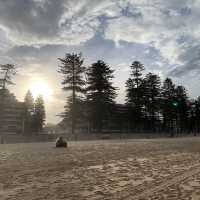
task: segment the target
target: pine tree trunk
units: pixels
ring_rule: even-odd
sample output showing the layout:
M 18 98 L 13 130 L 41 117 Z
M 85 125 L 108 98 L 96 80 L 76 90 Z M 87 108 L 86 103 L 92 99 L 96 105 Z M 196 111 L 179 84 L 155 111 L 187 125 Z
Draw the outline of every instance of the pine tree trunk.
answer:
M 73 89 L 72 93 L 73 91 L 72 98 L 72 135 L 74 135 L 75 133 L 75 64 L 73 60 Z M 77 136 L 75 135 L 75 140 L 77 140 Z

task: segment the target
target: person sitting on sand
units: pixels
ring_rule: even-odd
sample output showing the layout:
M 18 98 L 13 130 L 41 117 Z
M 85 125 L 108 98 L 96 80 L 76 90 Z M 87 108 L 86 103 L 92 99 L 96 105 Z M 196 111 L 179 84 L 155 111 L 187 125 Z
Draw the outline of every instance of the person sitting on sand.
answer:
M 56 147 L 63 147 L 67 148 L 67 141 L 63 139 L 62 135 L 61 137 L 58 137 L 56 141 Z

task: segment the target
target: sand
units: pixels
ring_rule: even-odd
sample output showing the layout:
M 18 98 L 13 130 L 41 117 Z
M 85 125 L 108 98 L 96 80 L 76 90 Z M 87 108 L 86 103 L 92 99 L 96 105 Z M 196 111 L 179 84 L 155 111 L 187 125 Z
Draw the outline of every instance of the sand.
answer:
M 200 200 L 200 138 L 196 137 L 194 138 L 187 138 L 136 140 L 116 140 L 85 142 L 69 142 L 69 149 L 58 149 L 54 147 L 54 143 L 5 144 L 0 146 L 0 200 L 58 200 L 63 199 L 72 200 L 84 200 L 121 199 L 162 200 L 185 199 L 196 200 Z

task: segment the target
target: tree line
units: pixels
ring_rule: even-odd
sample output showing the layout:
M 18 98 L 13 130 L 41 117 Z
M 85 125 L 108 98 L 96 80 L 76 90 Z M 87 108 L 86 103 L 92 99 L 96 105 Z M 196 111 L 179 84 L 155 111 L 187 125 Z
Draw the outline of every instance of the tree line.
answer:
M 24 133 L 41 132 L 45 123 L 45 116 L 46 118 L 44 101 L 42 95 L 39 95 L 34 101 L 34 99 L 30 91 L 29 89 L 25 95 L 24 102 L 21 114 L 22 124 L 22 132 Z M 6 94 L 9 94 L 7 86 L 16 84 L 12 81 L 12 77 L 16 74 L 16 68 L 14 65 L 10 64 L 6 64 L 4 65 L 0 65 L 0 114 L 4 116 L 4 104 L 6 103 L 4 99 Z
M 58 72 L 62 74 L 63 76 L 62 84 L 65 91 L 70 91 L 70 94 L 67 99 L 65 110 L 61 115 L 63 119 L 62 125 L 71 126 L 73 135 L 75 133 L 75 129 L 80 126 L 80 124 L 88 128 L 90 132 L 99 132 L 115 130 L 132 132 L 161 132 L 170 133 L 172 137 L 176 133 L 188 133 L 192 132 L 197 133 L 200 129 L 200 97 L 196 99 L 192 100 L 188 97 L 188 94 L 184 86 L 177 85 L 168 77 L 162 82 L 159 76 L 151 72 L 146 74 L 144 65 L 138 61 L 134 61 L 130 66 L 130 72 L 129 77 L 125 84 L 126 88 L 126 97 L 124 106 L 117 104 L 115 100 L 118 88 L 114 87 L 113 84 L 114 72 L 108 64 L 101 60 L 99 60 L 86 68 L 83 64 L 84 60 L 81 54 L 72 53 L 70 54 L 66 54 L 64 58 L 59 58 L 60 64 Z
M 69 53 L 63 58 L 58 58 L 60 63 L 58 70 L 63 76 L 62 82 L 63 90 L 68 92 L 66 103 L 64 110 L 60 115 L 63 119 L 60 124 L 65 128 L 71 126 L 71 131 L 74 135 L 78 128 L 86 129 L 90 132 L 104 132 L 108 131 L 133 132 L 161 132 L 170 133 L 172 137 L 176 133 L 188 133 L 192 132 L 197 133 L 200 131 L 200 96 L 196 99 L 190 99 L 184 86 L 177 85 L 168 77 L 162 82 L 159 76 L 151 72 L 146 74 L 144 65 L 138 61 L 133 61 L 130 67 L 129 79 L 125 81 L 126 93 L 125 104 L 116 104 L 117 88 L 113 86 L 114 70 L 106 63 L 102 60 L 98 60 L 87 67 L 84 66 L 84 60 L 81 54 Z M 38 132 L 42 130 L 45 122 L 45 110 L 43 97 L 39 96 L 34 102 L 31 92 L 29 90 L 24 98 L 23 123 L 25 132 Z M 8 64 L 0 66 L 0 74 L 4 74 L 0 78 L 1 97 L 3 97 L 3 92 L 7 90 L 6 85 L 13 84 L 12 77 L 16 72 L 14 65 Z
M 45 120 L 46 116 L 45 109 L 44 100 L 42 95 L 40 95 L 34 100 L 30 90 L 28 90 L 25 96 L 24 101 L 24 107 L 22 115 L 23 121 L 23 126 L 24 124 L 23 130 L 24 128 L 24 133 L 33 133 L 31 132 L 37 133 L 42 132 L 43 128 L 45 124 Z

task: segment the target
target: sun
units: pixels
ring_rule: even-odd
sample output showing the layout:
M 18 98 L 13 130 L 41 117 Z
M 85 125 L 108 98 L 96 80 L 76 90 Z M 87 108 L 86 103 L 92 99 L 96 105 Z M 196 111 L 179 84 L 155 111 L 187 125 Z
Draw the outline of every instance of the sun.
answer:
M 53 92 L 49 85 L 43 80 L 38 80 L 34 82 L 33 82 L 31 86 L 30 87 L 31 92 L 35 100 L 35 97 L 36 99 L 38 95 L 42 95 L 45 100 L 49 99 L 51 96 Z

